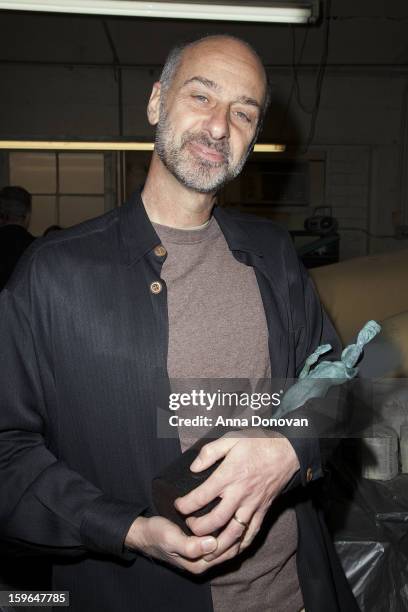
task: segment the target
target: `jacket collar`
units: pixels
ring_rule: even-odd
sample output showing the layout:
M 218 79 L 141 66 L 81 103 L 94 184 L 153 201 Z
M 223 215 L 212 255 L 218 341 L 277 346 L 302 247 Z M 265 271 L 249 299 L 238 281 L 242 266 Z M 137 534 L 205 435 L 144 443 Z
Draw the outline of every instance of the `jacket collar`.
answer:
M 228 245 L 231 251 L 243 251 L 255 254 L 260 257 L 262 257 L 262 253 L 259 249 L 257 244 L 247 231 L 248 219 L 234 214 L 232 211 L 216 205 L 213 210 L 213 214 L 217 221 L 224 235 Z
M 127 265 L 135 263 L 160 243 L 160 239 L 154 229 L 146 212 L 141 196 L 142 187 L 132 194 L 129 200 L 119 208 L 119 218 L 121 241 L 121 249 Z M 217 221 L 231 251 L 244 251 L 262 258 L 262 254 L 255 241 L 246 230 L 247 221 L 231 212 L 216 205 L 213 210 L 213 214 Z
M 161 242 L 146 212 L 141 196 L 141 188 L 132 194 L 129 200 L 120 207 L 119 212 L 119 219 L 121 247 L 126 263 L 129 265 L 138 261 L 145 255 Z

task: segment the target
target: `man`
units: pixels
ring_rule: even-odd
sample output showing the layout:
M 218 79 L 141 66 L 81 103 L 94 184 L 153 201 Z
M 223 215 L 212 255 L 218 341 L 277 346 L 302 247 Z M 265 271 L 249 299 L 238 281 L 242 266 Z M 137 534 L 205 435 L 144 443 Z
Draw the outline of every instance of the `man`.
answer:
M 356 606 L 320 517 L 311 500 L 308 483 L 323 475 L 317 439 L 288 439 L 282 435 L 223 437 L 206 445 L 192 469 L 200 470 L 223 458 L 221 465 L 202 486 L 176 502 L 180 512 L 188 514 L 217 496 L 222 500 L 209 516 L 187 521 L 195 535 L 189 536 L 165 518 L 157 516 L 151 497 L 151 480 L 188 445 L 188 440 L 157 437 L 156 406 L 161 406 L 170 377 L 294 377 L 316 345 L 328 340 L 338 349 L 337 337 L 299 263 L 286 233 L 267 222 L 213 208 L 217 189 L 240 172 L 253 146 L 268 103 L 266 74 L 258 57 L 246 43 L 228 36 L 207 37 L 170 53 L 160 81 L 154 85 L 148 106 L 148 120 L 157 127 L 155 150 L 144 189 L 119 210 L 41 241 L 28 255 L 1 300 L 3 358 L 0 464 L 3 485 L 1 515 L 3 533 L 37 551 L 60 555 L 53 558 L 53 588 L 71 591 L 71 610 L 125 611 L 218 611 L 234 606 L 238 610 L 351 610 Z M 208 534 L 221 530 L 217 539 Z
M 24 188 L 16 186 L 7 186 L 0 190 L 0 290 L 4 287 L 22 253 L 35 238 L 28 231 L 31 212 L 31 196 Z

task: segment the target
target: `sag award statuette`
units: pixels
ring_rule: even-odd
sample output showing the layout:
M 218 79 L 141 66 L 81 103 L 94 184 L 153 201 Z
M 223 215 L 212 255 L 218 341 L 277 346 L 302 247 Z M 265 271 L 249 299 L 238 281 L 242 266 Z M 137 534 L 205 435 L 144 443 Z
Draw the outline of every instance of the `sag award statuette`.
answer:
M 308 357 L 296 383 L 291 386 L 283 397 L 280 406 L 274 411 L 274 416 L 282 417 L 303 405 L 310 399 L 324 397 L 330 387 L 340 385 L 356 376 L 358 372 L 357 363 L 361 356 L 365 345 L 369 342 L 380 332 L 381 328 L 375 321 L 368 321 L 358 335 L 355 344 L 348 345 L 343 351 L 339 361 L 324 361 L 317 363 L 322 355 L 326 353 L 332 348 L 330 344 L 320 346 Z M 192 534 L 185 521 L 187 517 L 178 512 L 174 505 L 175 499 L 185 495 L 204 482 L 219 465 L 221 460 L 202 472 L 195 473 L 190 470 L 190 466 L 203 446 L 212 438 L 217 438 L 226 433 L 229 429 L 224 429 L 215 435 L 212 431 L 205 437 L 200 439 L 172 463 L 160 474 L 153 479 L 152 486 L 153 501 L 159 514 L 167 518 L 179 526 L 188 535 Z M 201 516 L 212 510 L 221 499 L 217 498 L 190 516 Z M 221 529 L 212 535 L 217 535 Z

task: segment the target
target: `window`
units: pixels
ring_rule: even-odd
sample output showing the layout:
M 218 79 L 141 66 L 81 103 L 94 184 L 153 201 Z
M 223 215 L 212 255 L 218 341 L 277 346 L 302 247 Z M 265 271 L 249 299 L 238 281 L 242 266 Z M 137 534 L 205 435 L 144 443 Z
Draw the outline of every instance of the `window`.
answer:
M 104 213 L 110 207 L 106 205 L 105 196 L 105 157 L 104 153 L 94 152 L 9 152 L 10 184 L 22 186 L 32 194 L 32 212 L 29 230 L 33 235 L 38 236 L 43 234 L 45 229 L 56 224 L 66 228 Z

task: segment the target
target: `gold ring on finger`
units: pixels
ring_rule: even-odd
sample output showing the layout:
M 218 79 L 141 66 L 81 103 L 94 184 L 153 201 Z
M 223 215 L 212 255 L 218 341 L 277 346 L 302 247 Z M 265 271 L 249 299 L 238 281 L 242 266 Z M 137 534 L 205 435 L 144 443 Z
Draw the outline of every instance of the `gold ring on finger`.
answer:
M 233 519 L 237 522 L 242 526 L 243 526 L 245 530 L 248 528 L 248 523 L 245 522 L 238 518 L 239 517 L 235 514 L 233 517 Z

